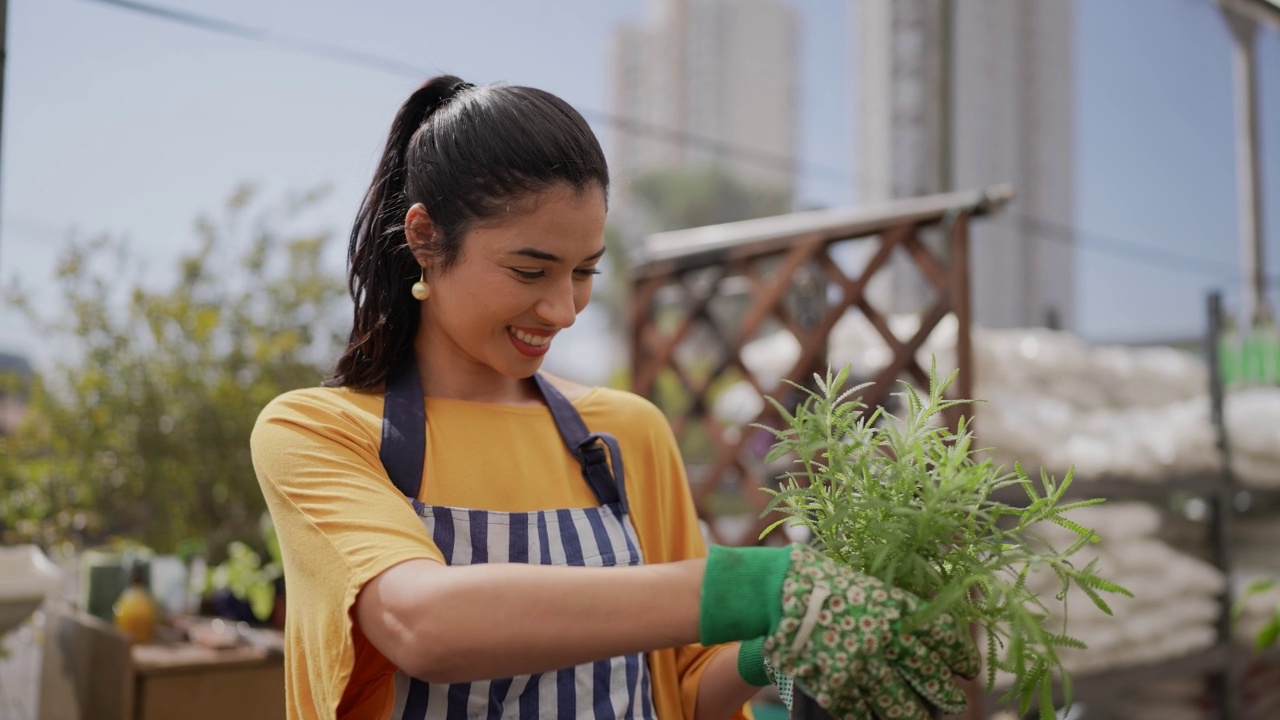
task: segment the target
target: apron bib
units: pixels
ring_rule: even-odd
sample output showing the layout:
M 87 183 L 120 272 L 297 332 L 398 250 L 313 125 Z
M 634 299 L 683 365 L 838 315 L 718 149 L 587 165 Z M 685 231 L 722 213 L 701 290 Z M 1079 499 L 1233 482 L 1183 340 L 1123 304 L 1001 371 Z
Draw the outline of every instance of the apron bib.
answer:
M 628 513 L 621 455 L 615 438 L 607 434 L 589 432 L 573 405 L 539 374 L 534 377 L 568 450 L 581 465 L 583 476 L 600 503 L 600 507 L 552 509 L 522 514 L 430 505 L 417 500 L 426 447 L 426 419 L 421 383 L 413 362 L 388 379 L 385 397 L 380 458 L 395 486 L 408 498 L 449 565 L 513 562 L 549 565 L 606 567 L 643 564 L 643 556 Z M 654 714 L 648 668 L 644 654 L 634 654 L 539 674 L 457 684 L 430 684 L 396 672 L 393 720 L 437 720 L 569 718 L 653 720 Z

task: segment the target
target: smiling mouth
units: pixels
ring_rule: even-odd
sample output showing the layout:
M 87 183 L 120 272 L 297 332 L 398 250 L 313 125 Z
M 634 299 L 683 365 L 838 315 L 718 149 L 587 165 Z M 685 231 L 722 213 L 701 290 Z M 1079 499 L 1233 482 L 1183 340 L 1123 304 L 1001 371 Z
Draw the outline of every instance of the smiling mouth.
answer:
M 551 341 L 552 335 L 534 335 L 513 327 L 511 330 L 512 334 L 520 341 L 535 347 L 541 347 L 546 345 Z
M 520 354 L 530 358 L 539 358 L 547 352 L 554 333 L 542 334 L 536 334 L 513 327 L 509 327 L 508 332 L 513 346 Z

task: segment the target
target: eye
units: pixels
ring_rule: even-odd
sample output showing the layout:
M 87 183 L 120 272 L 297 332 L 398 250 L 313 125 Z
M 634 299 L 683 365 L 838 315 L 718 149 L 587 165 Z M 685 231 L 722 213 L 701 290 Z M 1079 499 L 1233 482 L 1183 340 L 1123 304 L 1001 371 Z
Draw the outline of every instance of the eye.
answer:
M 511 268 L 512 271 L 520 280 L 531 281 L 540 279 L 545 276 L 545 272 L 540 270 L 536 271 L 523 270 L 515 268 Z
M 595 275 L 599 275 L 601 272 L 597 267 L 590 267 L 588 268 L 580 268 L 574 270 L 574 275 L 579 279 L 588 279 Z

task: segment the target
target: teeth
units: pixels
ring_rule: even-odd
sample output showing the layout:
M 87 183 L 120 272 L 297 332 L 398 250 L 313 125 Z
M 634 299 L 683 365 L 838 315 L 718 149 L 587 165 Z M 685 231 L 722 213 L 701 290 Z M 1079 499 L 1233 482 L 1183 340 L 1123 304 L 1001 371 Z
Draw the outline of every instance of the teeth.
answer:
M 552 336 L 538 336 L 527 333 L 512 327 L 513 334 L 521 341 L 534 346 L 543 346 L 550 342 Z

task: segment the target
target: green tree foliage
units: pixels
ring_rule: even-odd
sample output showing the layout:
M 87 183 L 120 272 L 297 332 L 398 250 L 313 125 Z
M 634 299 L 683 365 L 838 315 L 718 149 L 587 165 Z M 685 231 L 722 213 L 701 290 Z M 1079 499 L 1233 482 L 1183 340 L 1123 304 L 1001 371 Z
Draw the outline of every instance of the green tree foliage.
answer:
M 652 171 L 639 176 L 621 190 L 637 200 L 644 220 L 627 228 L 612 224 L 606 230 L 606 241 L 609 251 L 606 255 L 607 280 L 597 299 L 606 304 L 613 326 L 620 329 L 628 320 L 629 280 L 635 254 L 633 247 L 640 242 L 644 232 L 661 232 L 782 214 L 790 211 L 791 198 L 788 191 L 744 183 L 719 166 L 708 166 L 696 169 L 673 169 Z
M 266 402 L 287 389 L 318 384 L 326 371 L 346 321 L 343 282 L 322 261 L 328 235 L 297 230 L 321 193 L 315 192 L 273 203 L 260 202 L 249 187 L 234 192 L 221 217 L 197 220 L 195 250 L 181 257 L 175 273 L 153 273 L 132 256 L 124 242 L 106 237 L 71 242 L 59 260 L 56 284 L 61 312 L 49 317 L 17 287 L 6 293 L 57 350 L 61 359 L 34 379 L 26 417 L 14 433 L 0 439 L 0 542 L 95 544 L 115 537 L 138 541 L 160 551 L 172 551 L 184 540 L 199 539 L 215 554 L 234 539 L 256 541 L 264 503 L 251 466 L 248 439 L 257 415 Z M 157 288 L 155 275 L 174 278 Z
M 630 191 L 641 200 L 649 213 L 657 231 L 668 231 L 782 214 L 790 211 L 790 195 L 784 190 L 753 186 L 741 181 L 719 166 L 711 166 L 700 169 L 656 171 L 640 176 L 631 184 Z

